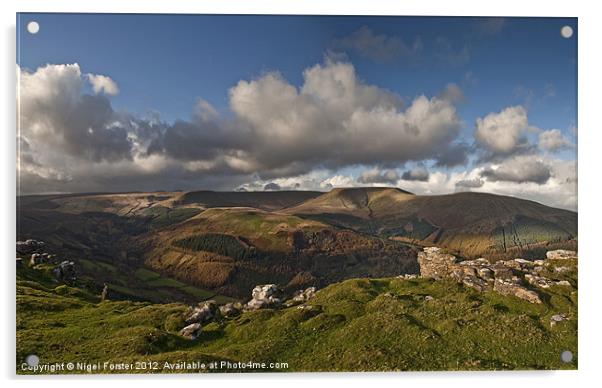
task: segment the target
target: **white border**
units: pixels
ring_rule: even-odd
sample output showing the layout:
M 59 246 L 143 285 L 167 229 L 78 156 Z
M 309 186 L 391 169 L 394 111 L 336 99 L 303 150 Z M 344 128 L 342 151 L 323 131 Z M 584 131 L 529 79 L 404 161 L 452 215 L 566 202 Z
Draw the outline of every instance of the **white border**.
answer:
M 0 2 L 2 26 L 2 68 L 1 75 L 4 87 L 1 94 L 2 140 L 2 220 L 1 246 L 4 253 L 2 273 L 4 274 L 2 306 L 0 323 L 3 337 L 0 364 L 3 370 L 2 376 L 10 384 L 20 384 L 49 387 L 102 386 L 119 381 L 139 384 L 143 381 L 151 387 L 160 387 L 168 383 L 191 384 L 214 384 L 219 386 L 232 383 L 246 387 L 280 384 L 303 387 L 323 383 L 362 386 L 375 378 L 379 384 L 430 384 L 448 387 L 486 384 L 492 387 L 506 387 L 515 383 L 554 386 L 581 386 L 596 378 L 597 364 L 600 358 L 600 293 L 599 280 L 602 275 L 602 256 L 599 249 L 601 228 L 600 223 L 600 199 L 602 191 L 600 168 L 601 127 L 599 113 L 602 62 L 599 47 L 599 39 L 602 35 L 600 13 L 596 11 L 595 2 L 561 1 L 530 2 L 525 0 L 500 0 L 494 3 L 465 0 L 409 0 L 403 1 L 381 0 L 301 0 L 295 1 L 273 0 L 207 0 L 194 2 L 190 0 L 148 0 L 142 1 L 110 0 L 81 1 L 57 0 L 7 0 Z M 330 14 L 369 15 L 507 16 L 560 16 L 579 17 L 579 173 L 580 304 L 579 331 L 579 371 L 558 372 L 438 373 L 387 373 L 250 375 L 204 376 L 155 376 L 151 379 L 139 376 L 84 377 L 14 378 L 14 265 L 12 259 L 14 252 L 15 229 L 15 16 L 16 12 L 97 12 L 138 13 Z

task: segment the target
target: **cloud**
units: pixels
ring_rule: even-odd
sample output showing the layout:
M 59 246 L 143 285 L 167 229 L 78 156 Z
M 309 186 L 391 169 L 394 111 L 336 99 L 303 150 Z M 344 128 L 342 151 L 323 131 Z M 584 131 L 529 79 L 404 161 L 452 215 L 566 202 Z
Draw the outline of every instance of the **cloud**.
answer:
M 119 89 L 116 83 L 109 77 L 103 75 L 87 74 L 87 77 L 91 85 L 92 89 L 95 94 L 103 93 L 107 95 L 115 95 L 119 93 Z
M 457 166 L 466 165 L 469 159 L 469 155 L 471 148 L 468 144 L 461 142 L 455 143 L 445 148 L 437 154 L 434 158 L 436 160 L 435 167 L 453 167 Z
M 82 94 L 82 88 L 86 79 L 82 75 L 78 64 L 69 65 L 48 65 L 39 68 L 34 72 L 18 68 L 19 124 L 19 136 L 27 140 L 36 151 L 40 159 L 44 159 L 44 154 L 53 153 L 59 158 L 70 156 L 80 159 L 95 161 L 117 161 L 123 159 L 131 159 L 132 145 L 127 132 L 126 126 L 114 112 L 109 101 L 105 96 Z
M 550 129 L 552 130 L 547 130 L 540 133 L 538 138 L 539 142 L 538 144 L 539 148 L 545 151 L 553 152 L 574 147 L 574 144 L 569 141 L 566 137 L 564 137 L 559 129 Z
M 361 173 L 357 180 L 359 183 L 368 184 L 379 184 L 377 183 L 395 184 L 399 180 L 399 176 L 396 171 L 391 169 L 382 171 L 377 168 L 366 170 Z
M 439 93 L 438 97 L 442 99 L 446 100 L 453 104 L 457 104 L 463 102 L 465 98 L 462 90 L 456 83 L 450 83 Z
M 279 191 L 281 190 L 281 186 L 276 183 L 272 182 L 271 182 L 267 184 L 263 187 L 264 191 Z
M 486 168 L 480 175 L 490 181 L 501 181 L 521 183 L 530 182 L 541 184 L 546 183 L 550 178 L 552 174 L 550 166 L 537 156 L 533 155 L 527 156 L 518 156 L 505 161 L 497 166 Z
M 490 156 L 510 155 L 521 149 L 527 148 L 527 141 L 524 136 L 529 127 L 526 110 L 521 106 L 510 106 L 497 113 L 490 113 L 483 118 L 477 118 L 475 126 L 474 135 L 478 144 L 483 147 L 488 152 Z
M 241 150 L 256 169 L 265 173 L 278 168 L 283 175 L 292 172 L 303 173 L 317 165 L 333 168 L 350 165 L 394 162 L 401 163 L 431 158 L 448 148 L 459 132 L 460 121 L 452 104 L 445 100 L 423 96 L 416 97 L 405 110 L 401 109 L 400 97 L 389 91 L 364 83 L 357 78 L 354 67 L 348 63 L 326 61 L 304 71 L 304 81 L 300 88 L 293 86 L 276 73 L 270 73 L 251 81 L 241 81 L 230 90 L 230 107 L 239 123 L 245 130 L 239 135 L 247 140 Z
M 399 57 L 403 57 L 410 58 L 416 56 L 422 50 L 423 46 L 421 39 L 417 36 L 411 45 L 406 44 L 404 40 L 398 36 L 389 36 L 385 34 L 376 34 L 368 26 L 363 26 L 353 33 L 346 37 L 335 40 L 333 45 L 337 49 L 352 51 L 362 56 L 373 60 L 377 62 L 389 62 Z
M 421 181 L 425 182 L 429 180 L 429 176 L 430 176 L 429 172 L 424 166 L 420 165 L 416 167 L 403 173 L 401 178 L 402 180 L 415 181 Z
M 479 188 L 483 186 L 485 182 L 485 181 L 479 178 L 475 178 L 471 179 L 464 179 L 458 180 L 455 184 L 456 188 Z
M 106 90 L 101 88 L 96 94 L 85 94 L 90 78 L 76 65 L 47 65 L 34 71 L 17 69 L 19 84 L 19 144 L 18 167 L 20 193 L 201 189 L 226 190 L 262 190 L 279 187 L 283 190 L 327 190 L 331 188 L 368 185 L 393 185 L 420 194 L 441 194 L 453 192 L 462 186 L 475 190 L 518 196 L 565 208 L 576 208 L 576 162 L 551 159 L 551 154 L 537 155 L 524 139 L 531 127 L 508 118 L 504 111 L 493 113 L 495 120 L 483 117 L 481 127 L 489 135 L 492 126 L 507 128 L 499 123 L 511 122 L 518 134 L 506 154 L 497 145 L 495 135 L 485 136 L 473 146 L 458 138 L 461 125 L 452 97 L 443 92 L 435 97 L 417 96 L 404 105 L 399 95 L 361 80 L 350 63 L 327 59 L 322 63 L 305 69 L 301 85 L 295 86 L 277 73 L 266 73 L 255 79 L 241 80 L 228 91 L 230 111 L 222 116 L 207 100 L 199 99 L 192 108 L 190 118 L 168 123 L 163 121 L 156 112 L 142 118 L 113 110 Z M 425 160 L 433 167 L 425 180 L 402 180 L 395 169 L 407 162 L 419 166 Z M 484 164 L 482 159 L 474 167 L 469 161 L 470 153 L 476 149 L 496 155 Z M 544 135 L 540 147 L 550 148 L 556 135 Z M 376 172 L 357 174 L 368 166 L 379 166 Z M 433 168 L 458 166 L 465 168 L 438 171 Z

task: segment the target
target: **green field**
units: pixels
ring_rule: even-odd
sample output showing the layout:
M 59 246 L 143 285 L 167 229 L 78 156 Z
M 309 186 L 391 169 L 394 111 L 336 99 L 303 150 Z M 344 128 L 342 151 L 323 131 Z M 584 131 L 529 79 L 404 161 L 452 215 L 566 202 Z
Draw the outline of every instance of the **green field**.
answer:
M 577 290 L 569 287 L 554 287 L 541 292 L 544 304 L 535 304 L 491 292 L 480 293 L 451 281 L 423 279 L 353 279 L 331 285 L 323 289 L 301 309 L 296 307 L 248 312 L 233 320 L 222 320 L 206 325 L 199 339 L 192 341 L 180 337 L 176 332 L 184 326 L 183 314 L 187 307 L 182 304 L 156 304 L 121 301 L 99 302 L 98 297 L 76 288 L 52 284 L 42 272 L 26 269 L 17 274 L 17 366 L 30 354 L 37 354 L 43 363 L 64 361 L 99 362 L 169 361 L 216 360 L 267 362 L 287 362 L 290 371 L 458 370 L 575 369 L 577 364 Z M 564 313 L 569 319 L 552 327 L 549 323 L 551 315 Z M 575 356 L 572 363 L 562 363 L 559 356 L 563 350 L 571 350 Z M 576 286 L 576 272 L 572 270 L 561 276 Z

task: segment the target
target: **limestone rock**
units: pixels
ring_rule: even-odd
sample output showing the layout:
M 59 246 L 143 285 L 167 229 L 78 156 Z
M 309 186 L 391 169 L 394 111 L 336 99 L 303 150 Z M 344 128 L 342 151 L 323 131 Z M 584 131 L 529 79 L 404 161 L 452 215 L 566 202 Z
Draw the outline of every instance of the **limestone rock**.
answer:
M 254 288 L 252 292 L 252 299 L 243 307 L 247 310 L 255 310 L 263 308 L 271 308 L 280 306 L 282 302 L 282 291 L 277 285 L 273 284 L 268 284 L 264 285 L 259 285 Z
M 208 301 L 202 302 L 200 303 L 190 311 L 186 319 L 186 323 L 192 324 L 193 323 L 203 323 L 208 322 L 216 318 L 219 314 L 219 309 L 217 304 L 213 299 Z
M 75 263 L 72 261 L 63 261 L 51 271 L 56 280 L 67 283 L 73 283 L 76 279 L 76 274 Z
M 565 314 L 555 314 L 557 315 L 552 315 L 550 319 L 550 326 L 553 327 L 560 322 L 564 321 L 568 319 Z
M 544 277 L 542 277 L 530 274 L 526 274 L 525 277 L 525 281 L 526 279 L 529 284 L 542 288 L 548 288 L 554 284 L 554 281 L 551 280 Z
M 419 278 L 417 274 L 405 274 L 403 275 L 398 275 L 397 278 L 407 280 Z
M 182 336 L 191 340 L 193 340 L 197 339 L 200 334 L 202 330 L 202 327 L 200 323 L 193 323 L 189 325 L 180 330 L 179 334 Z
M 315 287 L 310 287 L 304 290 L 302 290 L 296 291 L 294 295 L 293 296 L 292 301 L 301 303 L 305 302 L 311 298 L 315 295 L 316 289 Z
M 44 263 L 44 259 L 40 253 L 33 253 L 32 255 L 31 253 L 29 264 L 31 266 L 33 266 Z
M 507 279 L 496 278 L 494 284 L 494 291 L 495 291 L 503 295 L 509 295 L 517 297 L 521 299 L 526 300 L 531 303 L 542 303 L 541 299 L 539 298 L 538 294 L 533 291 L 527 289 L 520 284 L 519 278 Z
M 547 259 L 553 260 L 554 259 L 566 260 L 567 259 L 577 259 L 577 252 L 569 250 L 555 250 L 553 251 L 548 251 L 546 254 Z
M 237 302 L 238 303 L 228 303 L 224 305 L 219 307 L 220 314 L 224 317 L 227 318 L 231 318 L 240 315 L 242 309 L 242 305 L 241 304 Z
M 450 254 L 443 253 L 441 249 L 436 247 L 427 247 L 423 249 L 423 252 L 418 252 L 418 261 L 420 268 L 420 272 L 421 276 L 437 279 L 448 277 L 455 267 L 457 261 L 456 257 Z

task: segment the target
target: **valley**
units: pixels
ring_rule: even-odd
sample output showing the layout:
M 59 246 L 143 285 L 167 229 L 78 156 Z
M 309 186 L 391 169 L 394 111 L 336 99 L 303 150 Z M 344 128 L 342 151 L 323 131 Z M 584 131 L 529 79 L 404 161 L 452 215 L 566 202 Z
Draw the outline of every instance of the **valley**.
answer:
M 387 188 L 358 188 L 316 192 L 267 192 L 263 193 L 173 192 L 26 196 L 18 198 L 17 291 L 17 361 L 34 352 L 48 362 L 70 359 L 86 363 L 147 360 L 158 363 L 266 362 L 286 361 L 294 371 L 342 370 L 472 370 L 576 368 L 576 361 L 563 365 L 557 355 L 562 348 L 576 351 L 577 299 L 577 214 L 515 198 L 476 193 L 462 193 L 443 196 L 417 196 L 403 190 Z M 123 373 L 116 369 L 97 373 Z

